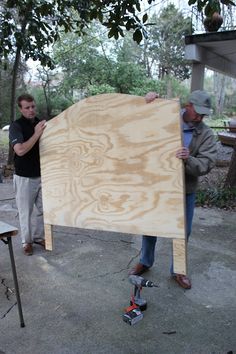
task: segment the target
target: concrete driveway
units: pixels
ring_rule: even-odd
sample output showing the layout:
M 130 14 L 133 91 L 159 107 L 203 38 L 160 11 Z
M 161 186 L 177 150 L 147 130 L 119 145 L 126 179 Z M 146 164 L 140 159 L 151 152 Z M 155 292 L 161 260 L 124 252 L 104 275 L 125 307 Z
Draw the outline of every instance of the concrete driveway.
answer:
M 236 241 L 236 213 L 214 209 L 196 208 L 192 235 L 188 246 L 189 272 L 193 285 L 191 290 L 182 290 L 169 276 L 169 266 L 171 254 L 171 241 L 159 237 L 156 252 L 157 259 L 154 266 L 144 277 L 159 284 L 159 288 L 144 288 L 141 294 L 147 301 L 148 307 L 144 313 L 144 318 L 134 326 L 130 326 L 122 320 L 123 309 L 129 305 L 130 295 L 133 289 L 127 278 L 128 269 L 138 261 L 141 237 L 137 235 L 129 235 L 70 228 L 54 227 L 54 248 L 52 252 L 42 250 L 40 246 L 34 246 L 34 256 L 24 256 L 22 252 L 20 236 L 14 237 L 13 244 L 23 311 L 26 327 L 20 328 L 9 257 L 7 246 L 0 242 L 0 354 L 73 354 L 167 354 L 219 354 L 236 353 L 236 265 L 235 261 Z M 0 186 L 0 219 L 15 226 L 19 226 L 11 181 L 4 181 Z

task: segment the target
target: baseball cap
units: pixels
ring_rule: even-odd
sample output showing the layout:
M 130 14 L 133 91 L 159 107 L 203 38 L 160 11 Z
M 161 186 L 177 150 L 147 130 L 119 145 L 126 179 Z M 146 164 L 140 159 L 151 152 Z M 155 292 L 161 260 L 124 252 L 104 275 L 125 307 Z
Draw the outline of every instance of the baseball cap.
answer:
M 209 95 L 207 92 L 200 90 L 196 90 L 191 93 L 189 97 L 189 103 L 190 101 L 193 105 L 195 110 L 198 114 L 205 115 L 209 115 L 211 112 L 211 100 Z

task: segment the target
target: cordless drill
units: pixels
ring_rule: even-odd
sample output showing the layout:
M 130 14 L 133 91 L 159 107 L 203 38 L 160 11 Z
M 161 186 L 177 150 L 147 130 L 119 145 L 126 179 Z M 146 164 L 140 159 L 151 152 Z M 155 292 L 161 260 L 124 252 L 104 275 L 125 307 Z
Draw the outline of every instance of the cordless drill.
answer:
M 134 285 L 134 292 L 132 295 L 129 307 L 125 309 L 125 313 L 123 315 L 123 320 L 128 323 L 128 324 L 133 325 L 139 321 L 143 318 L 143 315 L 141 311 L 146 310 L 147 306 L 147 301 L 141 298 L 140 294 L 142 287 L 158 287 L 153 282 L 136 275 L 130 275 L 129 278 L 130 283 Z
M 135 275 L 130 275 L 129 278 L 130 283 L 134 285 L 134 292 L 130 302 L 132 306 L 132 304 L 136 304 L 140 309 L 142 311 L 146 310 L 147 306 L 147 302 L 145 299 L 141 298 L 141 293 L 142 287 L 158 287 L 151 281 L 143 278 L 143 277 Z

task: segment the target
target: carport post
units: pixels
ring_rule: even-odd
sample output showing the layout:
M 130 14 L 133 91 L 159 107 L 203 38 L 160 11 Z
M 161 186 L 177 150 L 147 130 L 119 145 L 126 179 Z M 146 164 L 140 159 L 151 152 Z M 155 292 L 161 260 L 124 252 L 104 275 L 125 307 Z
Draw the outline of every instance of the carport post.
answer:
M 195 90 L 203 90 L 204 80 L 204 75 L 205 67 L 203 64 L 199 63 L 193 63 L 192 68 L 191 88 L 191 92 Z

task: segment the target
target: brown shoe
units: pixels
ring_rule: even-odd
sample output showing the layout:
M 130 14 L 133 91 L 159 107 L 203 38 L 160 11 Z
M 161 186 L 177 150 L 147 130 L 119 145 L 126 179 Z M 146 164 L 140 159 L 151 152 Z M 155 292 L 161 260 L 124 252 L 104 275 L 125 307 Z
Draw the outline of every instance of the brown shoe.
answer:
M 137 275 L 139 276 L 144 273 L 148 271 L 149 269 L 150 268 L 140 263 L 137 264 L 133 267 L 135 268 L 133 268 L 129 271 L 129 275 Z
M 39 245 L 43 247 L 45 250 L 45 240 L 38 240 L 40 241 L 34 240 L 34 243 Z
M 25 244 L 23 248 L 24 252 L 25 255 L 29 256 L 33 254 L 33 249 L 32 244 Z
M 179 274 L 176 274 L 172 276 L 173 278 L 182 288 L 187 289 L 191 289 L 191 282 L 189 278 L 187 276 Z

